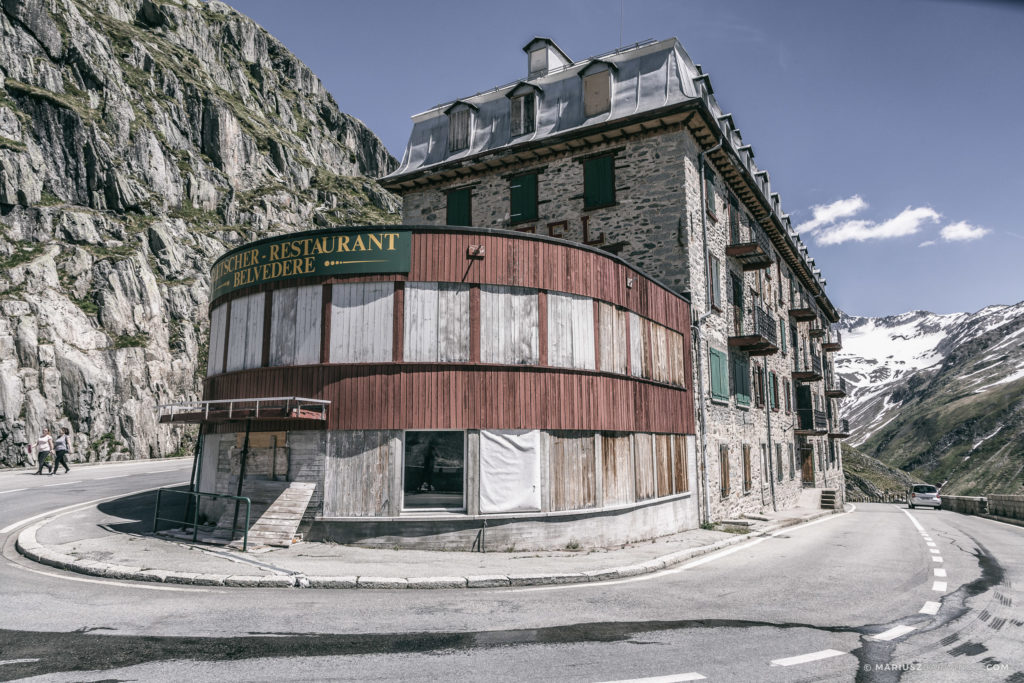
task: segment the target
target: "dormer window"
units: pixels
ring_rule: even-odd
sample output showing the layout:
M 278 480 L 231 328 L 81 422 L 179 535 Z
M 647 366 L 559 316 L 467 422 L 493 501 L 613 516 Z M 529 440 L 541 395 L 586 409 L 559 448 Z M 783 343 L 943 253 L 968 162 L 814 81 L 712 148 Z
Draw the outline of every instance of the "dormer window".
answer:
M 532 92 L 520 96 L 511 98 L 510 125 L 511 133 L 512 137 L 534 132 L 535 130 L 535 96 Z
M 583 93 L 584 115 L 587 118 L 610 112 L 611 96 L 611 71 L 616 68 L 611 62 L 593 61 L 579 73 L 583 82 Z
M 449 119 L 448 152 L 455 152 L 467 149 L 470 145 L 472 112 L 476 107 L 469 103 L 458 101 L 448 108 L 445 112 Z
M 529 60 L 528 71 L 531 74 L 546 73 L 548 69 L 548 50 L 546 45 L 540 45 L 536 48 L 528 53 Z

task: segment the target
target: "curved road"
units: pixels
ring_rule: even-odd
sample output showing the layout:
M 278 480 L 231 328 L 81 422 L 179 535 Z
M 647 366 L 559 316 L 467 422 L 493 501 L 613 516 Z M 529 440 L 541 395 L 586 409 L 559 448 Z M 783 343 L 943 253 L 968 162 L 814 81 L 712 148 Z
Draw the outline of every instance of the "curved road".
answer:
M 139 584 L 70 574 L 28 562 L 13 550 L 14 537 L 29 519 L 53 510 L 108 497 L 107 509 L 123 512 L 126 533 L 138 528 L 153 497 L 126 494 L 187 481 L 192 460 L 139 462 L 75 468 L 70 474 L 39 478 L 20 471 L 0 473 L 0 597 L 0 680 L 39 676 L 39 680 L 289 680 L 399 680 L 403 679 L 611 681 L 615 680 L 872 681 L 1024 681 L 1024 529 L 949 512 L 860 504 L 855 511 L 784 530 L 656 574 L 607 583 L 497 590 L 401 591 L 212 588 Z

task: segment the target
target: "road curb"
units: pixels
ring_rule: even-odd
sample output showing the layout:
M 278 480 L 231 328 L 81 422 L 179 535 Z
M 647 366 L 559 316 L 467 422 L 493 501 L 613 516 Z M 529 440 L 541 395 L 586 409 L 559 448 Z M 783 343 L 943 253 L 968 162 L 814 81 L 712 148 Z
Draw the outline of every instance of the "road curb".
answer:
M 654 573 L 680 564 L 688 560 L 774 533 L 781 529 L 807 523 L 842 511 L 824 510 L 806 518 L 785 519 L 747 534 L 725 539 L 709 545 L 676 551 L 645 562 L 574 573 L 532 573 L 505 575 L 439 576 L 427 577 L 315 576 L 300 574 L 235 575 L 194 573 L 138 567 L 80 559 L 51 549 L 37 542 L 37 530 L 55 518 L 44 519 L 28 526 L 18 534 L 15 547 L 23 556 L 38 563 L 81 574 L 113 579 L 197 586 L 222 586 L 242 588 L 283 588 L 405 590 L 499 588 L 560 585 L 609 581 Z

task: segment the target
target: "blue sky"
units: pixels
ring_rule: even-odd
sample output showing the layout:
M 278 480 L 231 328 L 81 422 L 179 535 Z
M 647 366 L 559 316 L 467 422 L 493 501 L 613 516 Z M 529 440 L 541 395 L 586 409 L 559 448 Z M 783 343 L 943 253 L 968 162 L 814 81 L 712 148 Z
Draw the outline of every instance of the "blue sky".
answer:
M 678 37 L 690 56 L 710 74 L 719 104 L 730 112 L 782 200 L 828 282 L 829 297 L 843 310 L 856 315 L 888 315 L 916 309 L 945 313 L 1024 301 L 1024 221 L 1014 202 L 1024 194 L 1024 3 L 940 0 L 854 1 L 568 0 L 491 3 L 461 1 L 283 2 L 276 0 L 236 0 L 230 4 L 256 20 L 314 70 L 344 111 L 364 121 L 400 159 L 411 128 L 410 117 L 435 105 L 525 77 L 527 60 L 521 49 L 535 34 L 552 38 L 574 61 L 619 47 L 644 40 Z

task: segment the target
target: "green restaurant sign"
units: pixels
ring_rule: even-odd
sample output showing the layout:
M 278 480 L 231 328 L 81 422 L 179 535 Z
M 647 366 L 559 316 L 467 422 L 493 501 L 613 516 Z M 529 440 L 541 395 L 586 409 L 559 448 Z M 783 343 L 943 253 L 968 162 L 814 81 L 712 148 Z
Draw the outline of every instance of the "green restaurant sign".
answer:
M 411 232 L 406 230 L 392 230 L 381 228 L 368 230 L 327 230 L 299 233 L 266 240 L 233 250 L 217 260 L 211 271 L 212 300 L 238 289 L 261 284 L 301 277 L 374 273 L 400 273 L 409 271 L 411 260 Z

